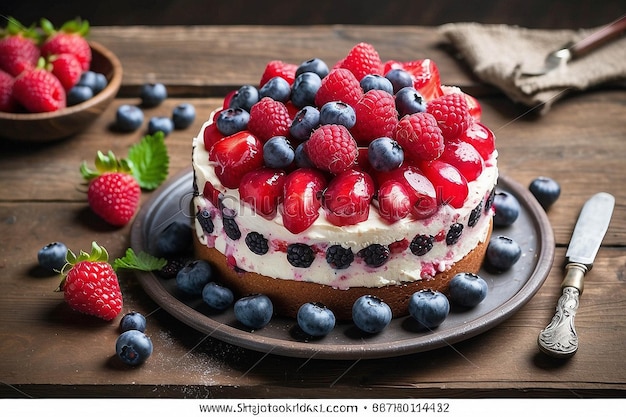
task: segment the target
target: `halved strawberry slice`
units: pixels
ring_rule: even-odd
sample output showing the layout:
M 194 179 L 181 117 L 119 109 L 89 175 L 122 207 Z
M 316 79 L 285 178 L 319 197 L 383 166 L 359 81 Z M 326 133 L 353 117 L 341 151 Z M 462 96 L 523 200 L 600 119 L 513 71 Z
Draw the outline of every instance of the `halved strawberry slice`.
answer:
M 411 211 L 411 200 L 405 186 L 401 182 L 394 180 L 388 180 L 381 184 L 378 190 L 378 203 L 379 213 L 381 217 L 390 223 L 393 223 L 407 216 Z
M 263 160 L 262 143 L 253 135 L 248 131 L 241 131 L 217 141 L 211 148 L 209 152 L 209 160 L 213 162 L 216 175 L 225 187 L 233 189 L 238 188 L 242 178 L 245 174 L 262 166 Z
M 484 166 L 484 160 L 478 152 L 470 143 L 456 139 L 447 142 L 443 153 L 439 159 L 452 165 L 458 169 L 467 181 L 473 181 L 482 173 Z
M 411 210 L 412 215 L 418 219 L 424 219 L 429 217 L 436 213 L 438 209 L 437 196 L 436 190 L 432 182 L 415 166 L 407 165 L 388 172 L 382 172 L 377 175 L 377 179 L 381 185 L 390 180 L 395 180 L 404 186 L 410 200 Z
M 287 175 L 285 179 L 283 194 L 283 203 L 281 207 L 281 212 L 285 228 L 295 234 L 299 233 L 307 229 L 319 216 L 319 212 L 321 205 L 317 195 L 326 187 L 326 180 L 322 173 L 316 169 L 306 168 L 299 168 Z
M 323 194 L 322 200 L 323 205 L 326 210 L 326 218 L 333 224 L 338 226 L 353 225 L 368 219 L 370 204 L 374 194 L 375 190 L 374 182 L 370 175 L 360 171 L 350 170 L 341 173 L 332 179 Z
M 247 173 L 242 178 L 239 189 L 241 200 L 251 205 L 256 213 L 268 219 L 274 218 L 277 212 L 277 208 L 283 197 L 283 192 L 285 180 L 285 172 L 281 170 L 276 170 L 268 168 L 262 168 Z
M 466 180 L 458 169 L 448 163 L 439 160 L 435 160 L 427 163 L 423 163 L 420 167 L 421 170 L 432 183 L 436 189 L 437 203 L 441 205 L 448 204 L 455 208 L 459 208 L 463 207 L 466 198 L 468 194 L 468 186 Z

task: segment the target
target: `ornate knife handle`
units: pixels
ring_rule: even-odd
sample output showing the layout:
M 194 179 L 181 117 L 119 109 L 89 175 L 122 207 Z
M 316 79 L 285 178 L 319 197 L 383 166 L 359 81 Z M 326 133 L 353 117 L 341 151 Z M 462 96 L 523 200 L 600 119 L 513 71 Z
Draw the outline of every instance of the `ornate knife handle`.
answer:
M 567 266 L 568 271 L 562 285 L 563 291 L 561 296 L 558 301 L 555 314 L 550 323 L 538 336 L 538 344 L 541 351 L 551 356 L 558 358 L 568 358 L 575 354 L 578 348 L 578 336 L 575 328 L 574 321 L 579 304 L 579 298 L 582 293 L 583 287 L 583 278 L 588 269 L 585 265 L 573 263 Z

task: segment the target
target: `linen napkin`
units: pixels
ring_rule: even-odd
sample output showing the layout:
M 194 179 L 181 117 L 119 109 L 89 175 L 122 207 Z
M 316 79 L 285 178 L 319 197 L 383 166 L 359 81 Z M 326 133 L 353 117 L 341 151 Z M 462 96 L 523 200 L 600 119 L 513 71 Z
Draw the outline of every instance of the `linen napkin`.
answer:
M 544 75 L 526 76 L 524 72 L 542 68 L 547 54 L 562 47 L 567 43 L 582 39 L 601 28 L 575 30 L 543 30 L 504 25 L 492 25 L 473 23 L 450 23 L 439 27 L 440 32 L 445 36 L 461 55 L 479 79 L 500 89 L 511 99 L 532 108 L 538 107 L 541 114 L 548 112 L 554 102 L 570 93 L 608 84 L 626 87 L 626 37 L 622 36 L 579 58 L 571 61 L 565 66 Z

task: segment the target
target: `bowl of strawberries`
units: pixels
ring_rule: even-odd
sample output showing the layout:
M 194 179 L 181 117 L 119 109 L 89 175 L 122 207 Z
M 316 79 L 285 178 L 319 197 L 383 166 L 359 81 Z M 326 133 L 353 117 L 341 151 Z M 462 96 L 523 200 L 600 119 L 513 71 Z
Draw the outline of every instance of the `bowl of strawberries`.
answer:
M 90 26 L 87 21 L 78 20 L 68 21 L 57 29 L 47 19 L 42 19 L 40 25 L 24 26 L 10 17 L 7 26 L 0 33 L 0 138 L 18 141 L 41 142 L 54 141 L 70 137 L 83 130 L 102 114 L 116 96 L 122 82 L 122 66 L 117 57 L 102 44 L 85 39 Z

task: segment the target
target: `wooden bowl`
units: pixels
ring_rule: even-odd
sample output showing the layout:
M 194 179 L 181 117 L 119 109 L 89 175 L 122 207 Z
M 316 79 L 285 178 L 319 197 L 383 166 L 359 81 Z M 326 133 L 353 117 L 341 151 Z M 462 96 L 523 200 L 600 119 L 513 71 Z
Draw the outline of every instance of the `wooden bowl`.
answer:
M 102 114 L 115 97 L 120 87 L 123 73 L 121 63 L 113 53 L 102 45 L 95 42 L 89 42 L 92 50 L 92 57 L 91 70 L 104 74 L 108 81 L 107 86 L 99 93 L 85 102 L 53 112 L 37 113 L 12 113 L 0 112 L 0 137 L 17 141 L 42 142 L 58 140 L 71 136 L 83 130 Z

